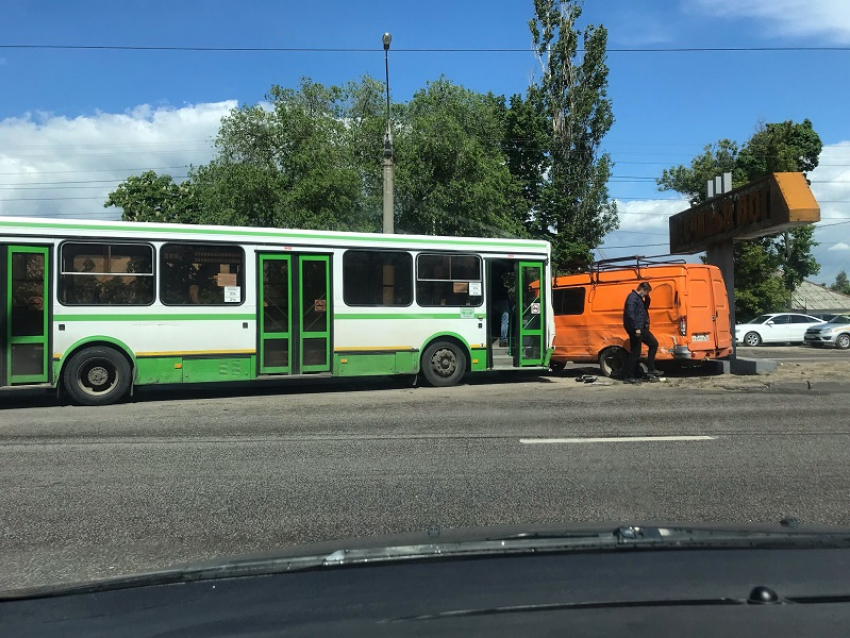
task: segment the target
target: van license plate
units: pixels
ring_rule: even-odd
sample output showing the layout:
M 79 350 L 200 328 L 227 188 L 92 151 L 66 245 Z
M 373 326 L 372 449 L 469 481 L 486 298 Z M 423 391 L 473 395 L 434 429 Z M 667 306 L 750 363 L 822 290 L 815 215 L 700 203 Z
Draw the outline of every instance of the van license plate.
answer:
M 706 342 L 710 339 L 708 334 L 694 334 L 696 335 L 692 335 L 692 341 L 695 342 Z

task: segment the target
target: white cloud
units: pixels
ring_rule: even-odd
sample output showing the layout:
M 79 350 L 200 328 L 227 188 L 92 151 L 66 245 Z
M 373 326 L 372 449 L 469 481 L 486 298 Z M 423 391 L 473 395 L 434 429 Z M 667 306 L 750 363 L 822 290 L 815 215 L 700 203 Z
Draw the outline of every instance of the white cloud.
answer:
M 846 0 L 682 0 L 685 8 L 692 7 L 709 16 L 718 16 L 735 19 L 740 18 L 749 18 L 764 21 L 769 29 L 768 35 L 780 37 L 805 37 L 820 36 L 833 43 L 850 43 L 850 3 Z
M 140 105 L 124 113 L 105 113 L 69 118 L 37 113 L 0 121 L 0 215 L 21 215 L 102 219 L 119 217 L 119 211 L 102 208 L 108 193 L 129 176 L 151 169 L 172 175 L 176 179 L 185 174 L 190 164 L 197 165 L 208 162 L 214 155 L 213 142 L 223 116 L 237 105 L 236 100 L 180 107 Z
M 687 209 L 689 205 L 686 199 L 665 200 L 649 199 L 647 200 L 629 201 L 617 200 L 620 225 L 618 230 L 605 236 L 603 245 L 597 250 L 597 257 L 602 258 L 614 258 L 623 256 L 640 255 L 646 256 L 666 254 L 669 250 L 669 233 L 668 218 L 672 215 Z
M 671 215 L 681 212 L 690 207 L 686 198 L 665 200 L 661 199 L 654 199 L 631 201 L 617 201 L 618 210 L 620 218 L 620 226 L 618 232 L 636 231 L 651 232 L 661 232 L 666 233 L 668 229 L 668 220 Z
M 821 244 L 813 249 L 814 256 L 821 265 L 821 272 L 810 279 L 817 282 L 832 283 L 837 273 L 843 269 L 850 270 L 850 255 L 845 251 L 850 250 L 850 140 L 825 146 L 821 154 L 819 166 L 809 174 L 812 190 L 820 205 L 822 222 L 816 225 L 815 239 Z

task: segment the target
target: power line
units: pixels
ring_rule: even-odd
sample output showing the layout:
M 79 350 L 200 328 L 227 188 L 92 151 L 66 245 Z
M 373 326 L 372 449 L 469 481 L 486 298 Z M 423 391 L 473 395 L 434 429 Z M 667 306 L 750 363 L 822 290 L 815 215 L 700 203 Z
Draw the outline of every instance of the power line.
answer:
M 111 173 L 121 171 L 150 171 L 169 170 L 181 168 L 185 169 L 187 165 L 179 166 L 147 167 L 96 169 L 81 169 L 71 170 L 49 171 L 26 171 L 0 172 L 0 175 L 20 175 L 53 174 L 82 173 L 99 173 L 104 172 Z
M 41 50 L 121 51 L 212 52 L 313 53 L 381 53 L 384 49 L 369 47 L 365 48 L 349 47 L 243 47 L 111 45 L 48 44 L 0 44 L 0 49 Z M 826 52 L 850 52 L 850 46 L 787 46 L 785 47 L 693 47 L 607 48 L 607 53 L 706 53 L 739 52 L 803 52 L 807 51 Z M 460 47 L 434 48 L 424 47 L 422 48 L 392 48 L 393 53 L 534 53 L 534 48 L 484 47 L 480 48 Z M 576 49 L 581 53 L 585 49 Z

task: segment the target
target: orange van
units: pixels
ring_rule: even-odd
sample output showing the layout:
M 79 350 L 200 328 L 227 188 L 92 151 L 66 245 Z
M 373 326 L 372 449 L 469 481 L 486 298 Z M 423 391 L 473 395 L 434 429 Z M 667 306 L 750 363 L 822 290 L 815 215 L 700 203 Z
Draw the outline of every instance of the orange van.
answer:
M 732 349 L 729 308 L 725 284 L 719 269 L 712 265 L 686 263 L 682 260 L 661 260 L 633 257 L 626 259 L 605 260 L 595 263 L 587 273 L 556 277 L 552 291 L 555 326 L 555 349 L 550 361 L 553 369 L 563 369 L 567 362 L 598 362 L 606 376 L 621 376 L 627 358 L 630 342 L 623 326 L 623 308 L 627 295 L 642 281 L 648 281 L 652 287 L 649 312 L 651 331 L 660 344 L 655 361 L 704 361 L 729 355 Z

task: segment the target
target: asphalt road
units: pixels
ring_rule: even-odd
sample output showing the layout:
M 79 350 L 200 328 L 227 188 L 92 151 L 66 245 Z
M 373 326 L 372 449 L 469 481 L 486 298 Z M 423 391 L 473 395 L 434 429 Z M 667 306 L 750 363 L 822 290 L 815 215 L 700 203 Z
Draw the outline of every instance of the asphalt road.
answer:
M 390 380 L 350 386 L 333 381 L 316 386 L 278 385 L 265 388 L 140 393 L 135 402 L 101 408 L 59 406 L 46 393 L 0 393 L 0 589 L 105 577 L 226 555 L 268 550 L 313 541 L 422 530 L 433 524 L 446 527 L 574 521 L 776 521 L 790 514 L 809 522 L 850 524 L 850 418 L 850 390 L 792 391 L 746 386 L 734 391 L 695 389 L 684 382 L 638 386 L 577 384 L 573 378 L 512 375 L 485 378 L 451 389 L 411 388 Z M 622 440 L 634 436 L 707 437 L 700 440 Z M 589 437 L 620 440 L 588 442 Z M 553 438 L 573 441 L 538 443 Z

